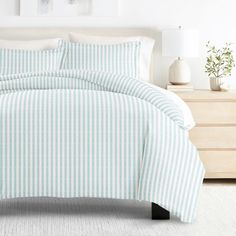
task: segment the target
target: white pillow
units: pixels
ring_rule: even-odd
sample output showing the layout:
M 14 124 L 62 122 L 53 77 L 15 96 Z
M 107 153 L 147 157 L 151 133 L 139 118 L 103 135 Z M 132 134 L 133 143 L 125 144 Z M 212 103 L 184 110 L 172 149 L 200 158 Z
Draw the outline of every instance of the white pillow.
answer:
M 0 48 L 7 49 L 11 49 L 30 50 L 43 50 L 54 49 L 58 47 L 59 41 L 62 39 L 58 38 L 55 38 L 53 39 L 32 40 L 17 41 L 13 40 L 0 40 Z
M 85 43 L 102 44 L 118 44 L 128 42 L 135 42 L 133 41 L 141 42 L 140 63 L 140 79 L 146 81 L 146 82 L 150 81 L 150 68 L 152 53 L 155 41 L 156 40 L 146 37 L 139 36 L 135 37 L 108 37 L 96 36 L 86 35 L 78 33 L 70 33 L 69 36 L 71 42 Z

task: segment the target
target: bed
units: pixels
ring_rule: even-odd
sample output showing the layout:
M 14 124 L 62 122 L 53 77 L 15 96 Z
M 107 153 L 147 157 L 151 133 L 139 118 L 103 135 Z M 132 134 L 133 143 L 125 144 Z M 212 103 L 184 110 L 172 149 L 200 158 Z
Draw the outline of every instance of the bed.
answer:
M 56 197 L 60 198 L 83 197 L 126 199 L 152 202 L 152 219 L 169 219 L 169 213 L 178 217 L 184 222 L 192 222 L 196 216 L 197 201 L 204 174 L 204 169 L 197 151 L 188 138 L 188 131 L 194 124 L 186 122 L 186 107 L 171 93 L 140 79 L 145 77 L 145 67 L 141 69 L 142 44 L 139 40 L 119 38 L 118 42 L 112 41 L 116 39 L 80 37 L 81 42 L 76 42 L 76 33 L 73 42 L 58 40 L 57 47 L 47 44 L 50 49 L 33 48 L 22 49 L 7 47 L 0 49 L 0 157 L 0 199 L 24 197 Z M 18 40 L 32 36 L 34 30 L 17 30 L 1 29 L 0 37 Z M 60 37 L 73 30 L 41 30 L 37 37 Z M 31 47 L 30 42 L 26 47 Z

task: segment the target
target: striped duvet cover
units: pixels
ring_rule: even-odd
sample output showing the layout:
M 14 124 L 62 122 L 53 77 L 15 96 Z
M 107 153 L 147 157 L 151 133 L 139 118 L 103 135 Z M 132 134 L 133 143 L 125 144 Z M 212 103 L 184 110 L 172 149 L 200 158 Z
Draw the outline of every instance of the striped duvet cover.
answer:
M 197 151 L 187 137 L 181 112 L 164 93 L 137 80 L 123 76 L 100 72 L 78 71 L 61 71 L 59 72 L 47 72 L 4 76 L 0 76 L 0 197 L 4 199 L 20 197 L 85 197 L 112 198 L 142 200 L 153 202 L 165 208 L 185 222 L 192 222 L 195 216 L 197 200 L 204 173 L 204 169 L 198 157 Z

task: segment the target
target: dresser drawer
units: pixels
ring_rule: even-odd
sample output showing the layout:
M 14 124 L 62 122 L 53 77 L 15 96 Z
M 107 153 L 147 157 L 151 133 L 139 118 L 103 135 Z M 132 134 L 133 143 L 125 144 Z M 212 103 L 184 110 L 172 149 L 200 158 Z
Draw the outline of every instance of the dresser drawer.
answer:
M 190 138 L 195 146 L 199 149 L 235 149 L 236 151 L 236 127 L 194 127 L 190 132 Z
M 195 90 L 191 92 L 179 92 L 177 93 L 189 106 L 193 114 L 194 119 L 196 122 L 197 126 L 190 131 L 190 138 L 195 146 L 197 147 L 202 161 L 206 170 L 205 178 L 236 178 L 236 90 L 232 90 L 228 92 L 222 92 L 206 90 Z
M 202 161 L 206 170 L 206 173 L 205 178 L 236 178 L 236 151 L 200 151 L 199 153 Z
M 223 125 L 236 125 L 236 102 L 187 102 L 187 103 L 191 110 L 193 114 L 193 116 L 195 120 L 198 125 L 208 125 L 208 124 L 212 125 L 216 124 Z

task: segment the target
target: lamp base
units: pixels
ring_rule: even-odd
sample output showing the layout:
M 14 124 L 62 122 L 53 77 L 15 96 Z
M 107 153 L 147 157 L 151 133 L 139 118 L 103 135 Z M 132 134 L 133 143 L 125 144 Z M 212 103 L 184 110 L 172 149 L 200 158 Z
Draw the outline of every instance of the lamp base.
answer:
M 171 66 L 170 65 L 169 72 L 169 81 L 171 84 L 178 85 L 182 85 L 190 83 L 191 79 L 191 73 L 190 68 L 186 62 L 182 59 L 178 58 L 180 59 L 175 60 Z

